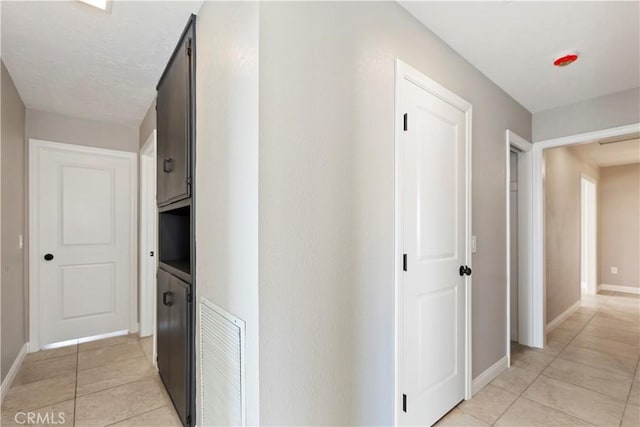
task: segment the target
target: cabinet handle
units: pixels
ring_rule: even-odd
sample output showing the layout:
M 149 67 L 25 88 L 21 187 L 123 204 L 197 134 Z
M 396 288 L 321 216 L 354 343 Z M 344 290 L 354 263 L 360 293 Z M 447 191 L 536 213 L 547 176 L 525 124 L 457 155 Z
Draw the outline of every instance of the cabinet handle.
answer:
M 172 301 L 168 300 L 169 299 L 167 298 L 172 296 L 172 292 L 168 291 L 165 291 L 162 296 L 163 300 L 163 304 L 166 306 L 170 306 L 174 303 Z
M 173 169 L 173 159 L 169 158 L 165 158 L 163 162 L 163 171 L 166 173 L 168 173 L 172 171 Z

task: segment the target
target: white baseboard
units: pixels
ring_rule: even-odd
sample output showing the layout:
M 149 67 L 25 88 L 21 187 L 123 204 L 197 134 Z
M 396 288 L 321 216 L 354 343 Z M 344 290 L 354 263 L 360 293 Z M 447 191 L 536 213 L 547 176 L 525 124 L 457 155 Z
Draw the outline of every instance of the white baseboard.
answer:
M 571 306 L 566 310 L 546 325 L 545 332 L 547 334 L 557 327 L 581 307 L 581 301 L 577 301 L 576 303 Z
M 4 400 L 5 396 L 9 390 L 24 360 L 28 351 L 29 344 L 25 343 L 20 350 L 18 354 L 0 387 L 1 388 L 0 395 L 0 403 Z
M 495 379 L 498 376 L 508 368 L 508 358 L 509 357 L 505 356 L 472 380 L 472 395 L 476 394 Z
M 640 287 L 624 286 L 605 284 L 602 284 L 598 285 L 598 291 L 611 291 L 624 293 L 635 294 L 640 294 Z

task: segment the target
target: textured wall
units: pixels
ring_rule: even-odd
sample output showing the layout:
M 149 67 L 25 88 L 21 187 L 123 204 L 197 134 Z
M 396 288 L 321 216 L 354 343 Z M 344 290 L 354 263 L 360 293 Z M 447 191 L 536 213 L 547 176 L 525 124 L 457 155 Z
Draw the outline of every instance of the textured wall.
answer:
M 204 296 L 246 322 L 246 385 L 247 425 L 260 425 L 258 371 L 258 149 L 258 22 L 259 4 L 249 2 L 206 2 L 198 13 L 196 61 L 196 94 L 197 112 L 196 139 L 196 253 L 197 301 Z
M 139 152 L 139 128 L 135 126 L 129 126 L 82 119 L 27 108 L 26 119 L 26 130 L 27 138 L 32 138 L 56 142 L 81 145 L 132 152 Z
M 599 176 L 599 169 L 580 158 L 566 146 L 544 150 L 545 173 L 544 180 L 545 269 L 546 303 L 546 314 L 547 324 L 551 322 L 580 299 L 581 271 L 581 235 L 580 231 L 581 217 L 581 175 L 585 174 L 598 182 Z
M 611 94 L 537 113 L 533 115 L 532 133 L 534 141 L 539 141 L 631 124 L 640 122 L 640 88 L 636 88 L 625 91 Z
M 623 286 L 640 287 L 640 164 L 627 165 L 601 168 L 598 192 L 598 226 L 599 284 L 605 284 Z M 618 274 L 614 275 L 609 269 L 613 266 L 618 267 Z
M 156 103 L 154 98 L 154 100 L 147 111 L 139 127 L 139 143 L 141 148 L 145 144 L 150 135 L 152 131 L 156 129 Z
M 394 61 L 400 58 L 473 104 L 473 229 L 478 238 L 478 250 L 473 259 L 473 373 L 476 377 L 506 354 L 505 189 L 505 128 L 530 139 L 531 115 L 394 2 L 348 3 L 332 2 L 264 3 L 260 5 L 260 373 L 261 423 L 265 424 L 393 424 L 394 338 Z
M 19 234 L 25 235 L 25 107 L 4 64 L 1 64 L 1 91 L 1 162 L 1 263 L 2 273 L 1 304 L 1 335 L 2 339 L 1 350 L 1 371 L 3 380 L 23 345 L 27 340 L 26 298 L 27 288 L 25 276 L 25 250 L 19 248 L 18 239 Z

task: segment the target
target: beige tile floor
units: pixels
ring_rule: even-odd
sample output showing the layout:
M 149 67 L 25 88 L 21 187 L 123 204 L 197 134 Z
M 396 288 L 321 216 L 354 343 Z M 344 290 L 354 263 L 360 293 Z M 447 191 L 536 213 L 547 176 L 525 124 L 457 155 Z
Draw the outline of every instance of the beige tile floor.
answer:
M 460 404 L 437 424 L 444 426 L 484 426 L 488 425 L 521 427 L 532 426 L 640 426 L 640 374 L 638 366 L 640 355 L 640 296 L 606 292 L 583 300 L 583 307 L 548 335 L 546 349 L 538 350 L 514 344 L 512 350 L 512 366 L 473 398 Z M 66 421 L 51 425 L 100 426 L 179 426 L 179 421 L 151 363 L 151 340 L 129 335 L 73 346 L 33 353 L 28 355 L 3 403 L 2 412 L 2 426 L 25 425 L 16 423 L 14 417 L 17 412 L 36 412 L 42 416 L 63 414 Z
M 160 426 L 173 427 L 181 425 L 165 390 L 151 362 L 151 337 L 140 339 L 135 335 L 128 335 L 29 354 L 26 358 L 2 404 L 1 426 L 12 426 L 25 425 L 29 412 L 40 416 L 40 422 L 34 425 L 97 426 Z
M 542 350 L 525 347 L 514 343 L 512 347 L 511 367 L 471 399 L 458 405 L 436 425 L 443 426 L 485 426 L 489 425 L 517 427 L 536 426 L 640 426 L 640 296 L 609 292 L 604 292 L 598 295 L 583 298 L 581 308 L 547 336 L 547 346 Z

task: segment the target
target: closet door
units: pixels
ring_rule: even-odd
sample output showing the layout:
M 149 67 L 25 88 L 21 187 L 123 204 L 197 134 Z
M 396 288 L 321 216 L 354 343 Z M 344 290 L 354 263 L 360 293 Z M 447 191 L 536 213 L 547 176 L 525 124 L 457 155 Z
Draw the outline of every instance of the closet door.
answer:
M 190 93 L 192 65 L 191 56 L 192 31 L 188 31 L 172 57 L 158 85 L 157 106 L 157 118 L 158 140 L 157 173 L 158 177 L 157 190 L 158 204 L 163 205 L 181 200 L 190 197 L 190 188 L 191 166 L 189 161 L 190 157 L 190 147 L 191 97 Z
M 187 418 L 189 411 L 188 389 L 189 369 L 189 336 L 191 328 L 190 323 L 191 312 L 190 307 L 190 285 L 175 277 L 172 277 L 171 286 L 171 291 L 174 297 L 172 306 L 171 319 L 171 343 L 173 351 L 172 353 L 171 380 L 172 386 L 169 390 L 177 412 L 183 423 L 187 425 Z

